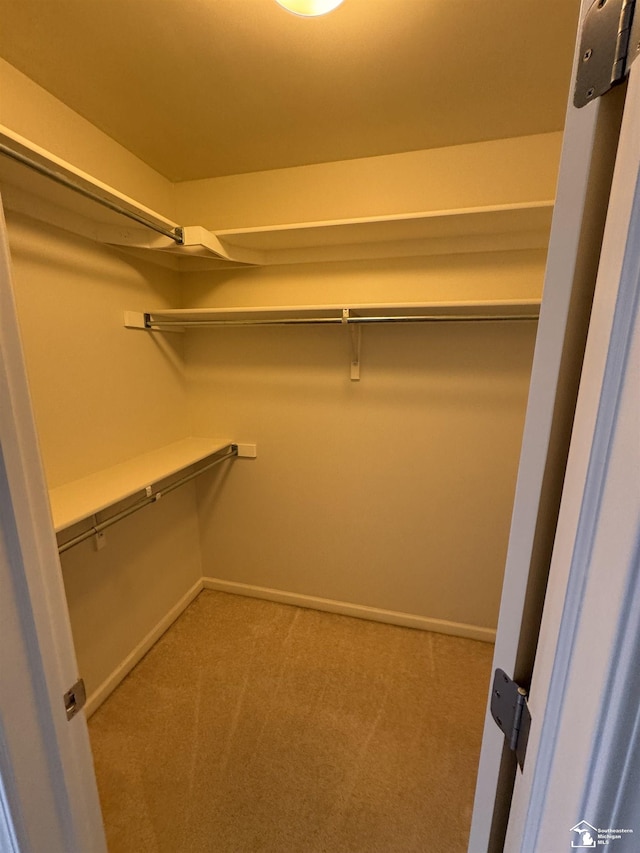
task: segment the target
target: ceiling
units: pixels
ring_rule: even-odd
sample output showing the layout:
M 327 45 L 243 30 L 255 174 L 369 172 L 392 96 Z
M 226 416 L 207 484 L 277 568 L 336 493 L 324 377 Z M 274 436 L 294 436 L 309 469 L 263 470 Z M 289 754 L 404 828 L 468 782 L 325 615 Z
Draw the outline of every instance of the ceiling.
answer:
M 559 130 L 564 120 L 579 0 L 346 0 L 334 13 L 318 18 L 302 18 L 286 12 L 273 0 L 0 0 L 0 55 L 165 176 L 177 181 L 378 155 Z

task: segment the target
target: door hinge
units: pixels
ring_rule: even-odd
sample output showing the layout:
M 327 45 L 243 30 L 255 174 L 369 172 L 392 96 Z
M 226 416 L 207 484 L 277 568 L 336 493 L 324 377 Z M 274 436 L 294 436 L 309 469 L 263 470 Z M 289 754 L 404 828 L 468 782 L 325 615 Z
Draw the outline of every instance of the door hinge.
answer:
M 501 669 L 496 669 L 494 676 L 490 706 L 491 713 L 498 726 L 504 734 L 510 749 L 516 753 L 517 760 L 521 770 L 523 769 L 531 721 L 531 717 L 527 703 L 527 692 L 515 682 Z
M 634 16 L 635 0 L 595 0 L 589 9 L 583 21 L 574 95 L 574 105 L 579 108 L 584 106 L 605 93 L 625 79 L 632 63 L 640 51 L 640 15 Z
M 84 707 L 86 700 L 86 691 L 84 682 L 81 677 L 63 696 L 67 719 L 70 720 Z

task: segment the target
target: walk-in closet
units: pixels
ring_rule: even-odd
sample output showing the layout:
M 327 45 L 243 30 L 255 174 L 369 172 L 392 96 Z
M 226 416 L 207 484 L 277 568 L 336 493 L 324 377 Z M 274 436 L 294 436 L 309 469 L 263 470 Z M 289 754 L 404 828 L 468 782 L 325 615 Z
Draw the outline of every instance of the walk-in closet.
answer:
M 347 0 L 326 16 L 310 19 L 288 13 L 274 0 L 0 1 L 8 25 L 0 42 L 0 180 L 15 304 L 79 675 L 68 702 L 70 715 L 86 716 L 110 853 L 198 851 L 296 853 L 408 853 L 466 850 L 553 207 L 578 3 L 555 2 L 546 22 L 537 4 Z M 518 80 L 493 93 L 501 50 L 485 19 L 502 32 L 532 27 L 549 64 L 520 55 Z M 420 99 L 407 83 L 452 32 L 463 40 Z M 357 87 L 368 66 L 381 101 Z M 389 107 L 386 119 L 364 113 Z

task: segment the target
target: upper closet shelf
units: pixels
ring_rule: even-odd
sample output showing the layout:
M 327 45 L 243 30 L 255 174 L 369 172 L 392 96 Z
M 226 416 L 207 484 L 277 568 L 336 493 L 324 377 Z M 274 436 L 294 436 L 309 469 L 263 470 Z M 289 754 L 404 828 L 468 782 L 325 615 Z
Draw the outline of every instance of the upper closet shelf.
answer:
M 8 129 L 0 127 L 0 187 L 6 207 L 102 243 L 117 245 L 145 258 L 178 269 L 220 269 L 251 265 L 270 265 L 466 253 L 547 247 L 554 201 L 543 199 L 519 203 L 359 218 L 212 231 L 199 226 L 182 227 L 101 182 Z
M 219 452 L 228 446 L 230 442 L 216 439 L 188 438 L 147 453 L 80 479 L 50 490 L 50 501 L 55 531 L 59 532 L 136 494 L 151 488 L 155 484 Z
M 117 245 L 170 267 L 196 267 L 204 262 L 210 268 L 242 266 L 258 262 L 251 251 L 240 249 L 231 256 L 214 234 L 198 226 L 183 227 L 137 202 L 8 129 L 0 126 L 0 183 L 0 189 L 5 207 L 104 244 Z
M 550 199 L 525 203 L 420 212 L 406 214 L 217 231 L 217 236 L 232 256 L 243 250 L 253 252 L 261 264 L 268 265 L 454 254 L 522 249 L 547 248 L 554 202 Z

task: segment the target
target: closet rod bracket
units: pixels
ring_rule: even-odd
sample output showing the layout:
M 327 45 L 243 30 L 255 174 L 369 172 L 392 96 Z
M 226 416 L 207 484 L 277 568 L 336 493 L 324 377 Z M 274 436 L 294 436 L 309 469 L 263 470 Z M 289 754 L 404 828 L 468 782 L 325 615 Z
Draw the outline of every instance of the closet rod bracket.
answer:
M 361 326 L 353 323 L 349 307 L 342 309 L 341 323 L 349 327 L 351 343 L 351 352 L 350 377 L 351 381 L 360 381 L 360 364 L 361 342 Z
M 98 520 L 97 515 L 94 514 L 93 519 L 94 543 L 94 547 L 96 551 L 103 550 L 107 544 L 107 540 L 105 531 L 98 528 L 99 523 Z
M 362 329 L 362 325 L 351 325 L 349 330 L 351 337 L 351 348 L 352 352 L 351 356 L 350 379 L 353 381 L 360 381 L 360 363 L 361 351 Z
M 182 333 L 185 329 L 181 326 L 158 329 L 153 323 L 152 313 L 148 312 L 128 311 L 124 311 L 124 327 L 128 329 L 136 329 L 148 331 L 157 331 L 177 333 Z

